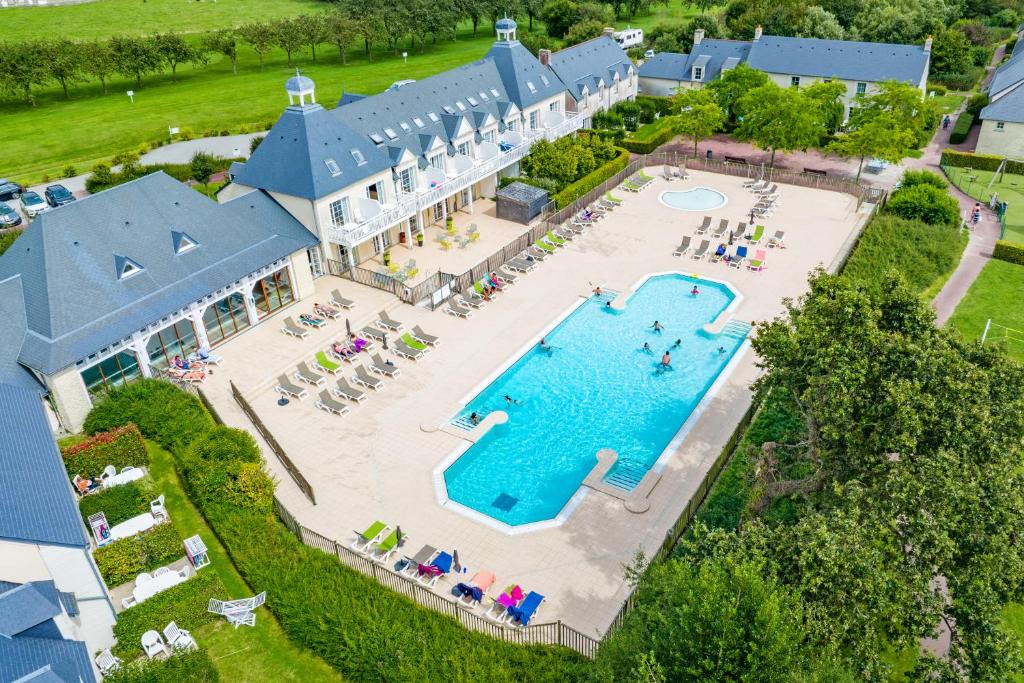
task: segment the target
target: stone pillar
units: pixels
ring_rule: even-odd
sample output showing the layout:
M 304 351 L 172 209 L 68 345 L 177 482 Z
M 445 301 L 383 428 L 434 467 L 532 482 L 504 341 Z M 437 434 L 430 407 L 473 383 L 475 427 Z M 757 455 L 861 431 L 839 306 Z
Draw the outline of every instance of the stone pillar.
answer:
M 202 318 L 207 306 L 201 307 L 197 304 L 193 304 L 190 311 L 189 318 L 193 324 L 196 337 L 199 348 L 210 348 L 207 332 Z
M 246 310 L 251 322 L 252 327 L 260 323 L 259 312 L 254 302 L 253 289 L 254 281 L 249 281 L 244 287 L 242 291 L 244 301 Z
M 129 346 L 130 350 L 135 353 L 142 376 L 146 378 L 153 378 L 153 370 L 150 364 L 146 347 L 149 340 L 153 335 L 144 336 L 140 333 L 134 333 L 132 342 Z
M 305 249 L 291 254 L 288 262 L 289 280 L 292 284 L 293 294 L 296 301 L 300 300 L 313 295 L 315 291 L 315 285 L 310 268 L 308 255 Z

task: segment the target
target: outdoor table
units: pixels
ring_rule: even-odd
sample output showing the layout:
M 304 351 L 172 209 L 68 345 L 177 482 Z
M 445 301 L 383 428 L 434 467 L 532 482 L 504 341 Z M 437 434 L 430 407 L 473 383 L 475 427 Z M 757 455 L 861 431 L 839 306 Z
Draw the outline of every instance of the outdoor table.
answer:
M 162 574 L 140 584 L 137 584 L 133 590 L 133 596 L 137 604 L 140 603 L 153 596 L 177 585 L 187 580 L 174 570 Z
M 144 468 L 134 467 L 122 472 L 111 476 L 103 480 L 103 488 L 109 488 L 121 485 L 141 479 L 145 474 Z
M 110 537 L 112 541 L 129 538 L 156 525 L 156 519 L 150 512 L 146 512 L 137 516 L 120 523 L 110 528 Z

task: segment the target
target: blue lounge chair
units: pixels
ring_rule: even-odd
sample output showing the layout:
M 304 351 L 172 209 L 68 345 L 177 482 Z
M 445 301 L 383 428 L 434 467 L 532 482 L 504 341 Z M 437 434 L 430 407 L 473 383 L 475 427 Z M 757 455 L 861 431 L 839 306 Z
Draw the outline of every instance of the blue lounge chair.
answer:
M 511 607 L 507 609 L 510 624 L 524 627 L 529 625 L 529 622 L 539 609 L 541 605 L 546 599 L 544 596 L 532 590 L 524 599 L 520 605 Z
M 731 267 L 740 268 L 743 261 L 747 259 L 748 253 L 748 248 L 745 246 L 736 246 L 735 254 L 730 257 L 728 264 Z
M 726 254 L 727 248 L 725 244 L 720 244 L 716 250 L 713 254 L 711 258 L 711 262 L 716 262 L 721 261 Z
M 448 574 L 451 570 L 453 559 L 452 555 L 442 550 L 429 565 L 424 565 L 418 568 L 418 579 L 421 584 L 431 587 L 435 585 L 440 577 Z

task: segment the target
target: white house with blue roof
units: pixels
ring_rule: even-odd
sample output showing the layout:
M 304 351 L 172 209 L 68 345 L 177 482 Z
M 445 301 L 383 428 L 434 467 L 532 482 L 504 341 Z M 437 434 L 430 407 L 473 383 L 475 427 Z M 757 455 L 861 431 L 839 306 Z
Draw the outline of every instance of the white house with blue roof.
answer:
M 975 149 L 976 153 L 1003 156 L 1018 159 L 1024 158 L 1024 39 L 1024 25 L 1018 29 L 1018 40 L 1009 59 L 998 67 L 988 87 L 989 103 L 979 114 L 980 126 L 978 141 Z
M 931 37 L 921 46 L 764 35 L 758 26 L 751 41 L 705 39 L 703 29 L 695 30 L 693 47 L 690 54 L 662 53 L 640 66 L 640 92 L 654 95 L 672 95 L 681 88 L 701 87 L 742 62 L 766 73 L 773 82 L 784 87 L 800 87 L 819 82 L 840 81 L 846 86 L 845 100 L 847 116 L 857 96 L 876 92 L 880 82 L 892 80 L 911 83 L 925 93 L 930 61 Z
M 590 128 L 593 114 L 610 108 L 619 102 L 634 100 L 638 92 L 639 76 L 636 68 L 625 51 L 613 37 L 614 29 L 606 28 L 601 36 L 552 53 L 548 50 L 540 50 L 538 60 L 553 71 L 568 91 L 567 110 L 577 113 L 583 120 L 583 127 Z
M 340 269 L 353 267 L 401 241 L 411 242 L 426 225 L 443 220 L 454 211 L 472 212 L 477 198 L 494 196 L 500 176 L 517 174 L 519 161 L 538 139 L 554 140 L 583 127 L 583 117 L 567 105 L 567 88 L 552 69 L 540 62 L 516 38 L 516 23 L 507 17 L 496 23 L 497 40 L 482 60 L 421 80 L 399 82 L 373 97 L 344 92 L 334 110 L 318 104 L 311 80 L 295 77 L 285 85 L 290 104 L 248 161 L 233 165 L 230 174 L 232 183 L 219 194 L 224 201 L 261 189 L 319 238 L 324 252 L 311 255 L 316 276 L 324 273 L 323 259 L 333 260 Z M 602 66 L 601 78 L 611 78 Z
M 3 492 L 0 502 L 0 681 L 15 681 L 34 674 L 40 680 L 72 682 L 96 680 L 92 653 L 113 645 L 114 608 L 91 555 L 91 547 L 69 480 L 37 391 L 0 383 L 0 488 Z

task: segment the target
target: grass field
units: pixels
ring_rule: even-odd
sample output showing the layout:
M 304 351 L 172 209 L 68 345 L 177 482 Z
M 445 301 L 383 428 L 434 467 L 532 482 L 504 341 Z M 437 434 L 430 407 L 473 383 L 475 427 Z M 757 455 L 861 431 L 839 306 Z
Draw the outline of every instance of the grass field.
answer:
M 943 114 L 950 114 L 957 109 L 966 97 L 965 95 L 955 94 L 947 94 L 945 95 L 932 97 L 932 100 L 939 108 Z
M 1020 296 L 1024 289 L 1024 266 L 993 259 L 984 268 L 954 312 L 949 322 L 968 340 L 979 340 L 989 319 L 993 322 L 986 342 L 1003 340 L 1010 356 L 1024 363 L 1024 308 L 1020 304 Z
M 254 20 L 272 19 L 324 9 L 325 4 L 316 0 L 222 0 L 195 2 L 184 0 L 95 0 L 82 4 L 61 6 L 8 8 L 0 10 L 0 21 L 4 27 L 5 40 L 19 40 L 51 38 L 61 35 L 77 40 L 85 40 L 119 34 L 143 35 L 160 31 L 195 32 L 235 26 Z
M 963 168 L 945 167 L 947 176 L 960 190 L 984 203 L 988 202 L 992 192 L 996 192 L 999 200 L 1008 202 L 1006 229 L 1003 239 L 1024 244 L 1024 176 L 1009 174 L 1003 174 L 1002 182 L 996 182 L 989 188 L 994 172 L 990 171 L 967 170 Z
M 181 67 L 176 84 L 166 75 L 148 76 L 139 90 L 130 79 L 118 78 L 109 84 L 109 94 L 103 96 L 99 83 L 82 83 L 71 86 L 71 101 L 65 101 L 59 87 L 36 91 L 37 108 L 9 99 L 0 101 L 0 117 L 4 124 L 4 142 L 0 147 L 0 177 L 11 177 L 29 185 L 60 176 L 69 164 L 79 173 L 121 151 L 131 150 L 167 135 L 168 127 L 189 128 L 197 135 L 209 130 L 236 130 L 242 125 L 261 127 L 276 120 L 287 103 L 282 84 L 294 71 L 280 50 L 267 54 L 265 71 L 259 71 L 257 55 L 246 45 L 239 49 L 238 74 L 233 76 L 228 59 L 212 54 L 210 64 L 204 68 Z M 122 32 L 127 25 L 140 34 L 171 28 L 186 31 L 243 23 L 248 20 L 314 11 L 325 6 L 314 0 L 220 0 L 216 3 L 187 3 L 188 11 L 182 11 L 182 0 L 101 0 L 90 4 L 45 8 L 0 9 L 6 35 L 22 38 L 57 34 L 63 29 L 69 37 L 82 38 Z M 295 55 L 295 64 L 318 83 L 317 98 L 330 108 L 344 90 L 373 94 L 404 78 L 419 79 L 483 57 L 494 40 L 489 22 L 483 22 L 475 39 L 467 23 L 456 39 L 428 46 L 425 52 L 410 49 L 407 61 L 377 46 L 370 63 L 358 45 L 348 51 L 349 65 L 342 66 L 335 48 L 322 45 L 314 65 L 307 49 Z M 647 29 L 663 21 L 682 21 L 698 13 L 693 7 L 674 2 L 630 23 Z M 124 93 L 135 90 L 134 105 Z
M 257 612 L 256 624 L 253 628 L 235 629 L 223 619 L 197 629 L 194 634 L 199 646 L 208 652 L 223 681 L 235 683 L 256 683 L 266 681 L 340 682 L 340 677 L 325 663 L 314 655 L 298 649 L 291 643 L 269 611 L 264 608 Z M 151 476 L 159 489 L 166 497 L 166 506 L 177 529 L 186 537 L 199 533 L 208 548 L 212 564 L 200 571 L 216 571 L 232 598 L 248 597 L 252 592 L 234 567 L 225 550 L 185 495 L 175 469 L 173 456 L 153 443 L 148 443 Z

